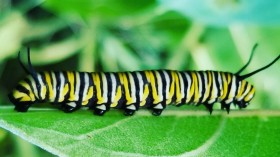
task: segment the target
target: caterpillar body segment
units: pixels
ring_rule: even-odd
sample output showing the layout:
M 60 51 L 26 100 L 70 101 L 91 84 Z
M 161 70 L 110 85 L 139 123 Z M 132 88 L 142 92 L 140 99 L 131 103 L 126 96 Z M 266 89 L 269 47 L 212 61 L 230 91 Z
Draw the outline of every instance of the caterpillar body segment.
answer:
M 221 108 L 229 112 L 232 103 L 240 108 L 246 108 L 254 96 L 255 92 L 255 88 L 248 82 L 245 79 L 270 66 L 276 62 L 280 57 L 280 55 L 267 65 L 257 70 L 245 75 L 239 75 L 249 64 L 252 58 L 256 45 L 255 45 L 252 51 L 249 61 L 236 73 L 214 71 L 210 70 L 206 71 L 186 71 L 164 70 L 153 70 L 126 72 L 84 72 L 64 71 L 56 72 L 50 71 L 40 72 L 36 72 L 31 64 L 30 57 L 30 53 L 28 48 L 28 68 L 24 67 L 19 54 L 19 61 L 24 70 L 29 74 L 24 80 L 20 81 L 16 87 L 9 95 L 9 99 L 15 106 L 15 110 L 22 112 L 26 112 L 30 106 L 35 103 L 48 102 L 56 104 L 60 104 L 61 108 L 64 112 L 72 112 L 84 106 L 86 106 L 93 110 L 95 115 L 101 115 L 113 108 L 123 109 L 125 115 L 132 115 L 140 108 L 147 108 L 152 110 L 153 115 L 159 116 L 168 104 L 173 104 L 180 106 L 184 104 L 205 105 L 208 110 L 212 113 L 214 103 L 221 103 Z

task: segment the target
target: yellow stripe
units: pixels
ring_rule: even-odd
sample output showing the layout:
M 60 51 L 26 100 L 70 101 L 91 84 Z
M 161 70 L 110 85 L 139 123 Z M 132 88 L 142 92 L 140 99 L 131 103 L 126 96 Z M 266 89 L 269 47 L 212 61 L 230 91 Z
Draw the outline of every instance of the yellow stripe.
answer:
M 14 90 L 13 93 L 14 98 L 19 99 L 17 98 L 21 98 L 20 101 L 33 101 L 36 99 L 32 100 L 30 96 L 29 96 L 25 93 L 19 92 L 18 90 Z
M 228 83 L 226 79 L 225 73 L 220 73 L 222 77 L 223 87 L 223 94 L 220 98 L 222 99 L 220 100 L 224 100 L 228 92 Z
M 69 83 L 68 83 L 65 85 L 64 86 L 61 92 L 62 92 L 62 96 L 60 98 L 59 102 L 62 102 L 64 99 L 66 94 L 68 93 L 69 89 Z
M 166 104 L 170 104 L 172 100 L 173 95 L 174 97 L 175 87 L 175 77 L 173 73 L 171 71 L 170 85 L 170 89 L 168 95 L 167 93 L 168 97 L 166 101 Z
M 244 97 L 245 102 L 247 102 L 251 100 L 254 94 L 255 90 L 255 89 L 253 86 L 252 88 L 245 98 Z
M 104 103 L 104 100 L 102 96 L 101 89 L 101 85 L 100 87 L 101 83 L 101 80 L 98 74 L 96 73 L 92 73 L 93 78 L 94 80 L 94 84 L 96 88 L 97 103 L 97 104 L 101 104 Z
M 176 92 L 176 103 L 180 103 L 182 98 L 180 87 L 180 83 L 178 73 L 173 71 L 171 72 L 174 73 L 175 80 Z
M 54 95 L 52 82 L 51 81 L 51 77 L 49 73 L 50 72 L 45 72 L 44 71 L 45 77 L 49 91 L 49 98 L 47 99 L 54 99 Z
M 195 102 L 195 103 L 199 101 L 199 92 L 198 81 L 198 77 L 196 72 L 192 72 L 193 79 L 194 83 L 194 87 L 193 91 L 194 89 L 194 94 L 195 98 L 194 98 L 193 102 Z
M 202 102 L 206 102 L 204 101 L 209 97 L 210 91 L 212 89 L 210 89 L 212 82 L 211 72 L 209 70 L 207 73 L 208 77 L 204 79 L 207 79 L 207 87 L 205 91 L 205 95 L 203 100 L 202 101 Z
M 189 103 L 194 93 L 194 88 L 195 84 L 194 86 L 195 83 L 193 77 L 193 72 L 191 72 L 190 75 L 191 82 L 190 89 L 189 89 L 187 98 L 186 103 Z
M 124 73 L 119 73 L 120 78 L 122 83 L 124 86 L 125 93 L 125 97 L 127 102 L 126 101 L 126 105 L 130 105 L 130 104 L 134 103 L 134 102 L 130 94 L 129 88 L 128 79 L 127 75 Z
M 75 87 L 74 77 L 74 73 L 72 72 L 67 72 L 68 81 L 70 85 L 70 90 L 69 101 L 75 101 L 75 90 L 74 85 Z
M 46 97 L 46 94 L 47 90 L 45 85 L 41 86 L 41 94 L 43 101 Z
M 84 104 L 84 106 L 88 104 L 89 101 L 88 101 L 91 97 L 92 99 L 93 93 L 93 86 L 90 86 L 88 89 L 88 90 L 84 99 L 82 103 L 83 106 Z
M 238 99 L 241 97 L 243 92 L 244 92 L 245 88 L 245 81 L 241 81 L 241 86 L 236 97 Z
M 149 76 L 152 89 L 152 93 L 154 101 L 153 100 L 153 104 L 156 104 L 160 102 L 161 101 L 159 95 L 158 96 L 157 91 L 156 82 L 155 84 L 156 79 L 153 73 L 151 72 L 153 71 L 149 71 Z
M 93 86 L 90 86 L 86 95 L 85 100 L 87 100 L 93 97 Z
M 211 94 L 210 100 L 212 100 L 216 98 L 215 92 L 213 91 L 217 90 L 221 90 L 219 89 L 217 89 L 217 84 L 220 82 L 216 82 L 214 72 L 211 72 L 211 76 L 212 74 L 211 78 L 213 86 L 212 90 L 211 92 L 210 90 Z M 215 81 L 215 85 L 214 83 Z M 217 79 L 218 81 L 218 78 Z
M 93 86 L 90 86 L 88 89 L 88 90 L 84 99 L 82 103 L 82 105 L 87 105 L 89 101 L 88 100 L 92 98 L 93 94 Z
M 25 81 L 21 81 L 20 83 L 19 81 L 19 84 L 26 88 L 29 92 L 30 91 L 28 96 L 29 96 L 31 101 L 35 101 L 35 96 L 32 90 L 31 89 L 30 85 L 26 82 Z M 20 91 L 19 93 L 21 93 Z M 27 97 L 26 99 L 28 99 Z

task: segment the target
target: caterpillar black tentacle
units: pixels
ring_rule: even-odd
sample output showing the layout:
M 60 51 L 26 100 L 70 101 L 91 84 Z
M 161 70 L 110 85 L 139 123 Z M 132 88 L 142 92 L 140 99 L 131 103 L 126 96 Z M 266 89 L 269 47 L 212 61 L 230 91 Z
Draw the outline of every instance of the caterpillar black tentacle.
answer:
M 221 108 L 226 110 L 229 114 L 231 104 L 237 105 L 240 108 L 246 108 L 254 96 L 255 92 L 255 88 L 245 80 L 247 78 L 273 65 L 280 57 L 280 55 L 267 65 L 257 70 L 245 75 L 239 75 L 250 63 L 257 45 L 257 43 L 253 48 L 248 62 L 236 73 L 213 71 L 186 71 L 164 70 L 152 70 L 128 72 L 83 72 L 65 71 L 59 72 L 47 71 L 37 73 L 32 66 L 30 58 L 30 50 L 28 47 L 28 68 L 26 68 L 20 59 L 20 52 L 18 57 L 20 64 L 28 75 L 24 80 L 20 81 L 16 87 L 9 95 L 9 99 L 15 106 L 15 110 L 22 112 L 26 112 L 33 103 L 48 102 L 61 105 L 60 109 L 67 113 L 75 111 L 84 106 L 88 106 L 97 115 L 103 115 L 112 108 L 116 108 L 123 109 L 125 115 L 130 116 L 134 114 L 138 109 L 144 107 L 152 110 L 152 114 L 156 116 L 160 115 L 167 105 L 172 104 L 179 106 L 185 104 L 192 104 L 197 105 L 202 104 L 212 113 L 214 103 L 221 102 Z

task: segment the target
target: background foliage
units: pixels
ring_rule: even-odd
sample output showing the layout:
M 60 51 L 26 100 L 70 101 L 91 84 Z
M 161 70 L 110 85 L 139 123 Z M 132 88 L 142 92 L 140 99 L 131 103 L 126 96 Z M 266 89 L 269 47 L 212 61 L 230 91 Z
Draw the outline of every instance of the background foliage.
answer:
M 112 0 L 85 0 L 81 1 L 75 0 L 28 0 L 24 1 L 16 0 L 0 0 L 0 102 L 1 106 L 11 105 L 7 99 L 6 95 L 25 74 L 18 64 L 16 57 L 19 50 L 24 51 L 27 45 L 31 47 L 32 62 L 37 70 L 68 70 L 91 71 L 114 71 L 156 69 L 197 70 L 205 70 L 210 69 L 224 71 L 236 72 L 247 60 L 253 45 L 258 41 L 259 45 L 252 63 L 247 69 L 245 74 L 266 64 L 279 54 L 280 47 L 279 43 L 280 23 L 279 17 L 280 3 L 272 0 L 265 1 L 259 0 L 248 1 L 244 0 L 229 0 L 225 1 L 215 0 L 185 0 L 172 1 L 162 0 L 157 1 L 147 0 L 138 1 Z M 256 86 L 257 94 L 248 109 L 264 109 L 278 110 L 280 106 L 279 94 L 280 90 L 280 83 L 279 62 L 268 70 L 256 75 L 248 80 Z M 5 149 L 1 149 L 0 156 L 7 155 L 16 155 L 26 153 L 32 156 L 50 155 L 1 129 L 0 131 L 0 147 Z

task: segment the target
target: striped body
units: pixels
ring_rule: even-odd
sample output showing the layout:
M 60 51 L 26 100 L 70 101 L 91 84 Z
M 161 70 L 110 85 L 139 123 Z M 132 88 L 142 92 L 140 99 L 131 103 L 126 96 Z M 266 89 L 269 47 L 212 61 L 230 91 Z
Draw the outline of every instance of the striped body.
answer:
M 220 102 L 228 107 L 232 102 L 242 107 L 246 107 L 247 103 L 254 97 L 255 88 L 246 81 L 240 79 L 232 73 L 212 71 L 185 71 L 185 72 L 166 70 L 152 70 L 150 71 L 122 72 L 115 73 L 111 72 L 90 73 L 84 72 L 45 72 L 37 73 L 38 83 L 30 76 L 19 83 L 18 87 L 14 90 L 13 95 L 15 99 L 21 99 L 18 101 L 45 102 L 49 102 L 66 105 L 72 109 L 78 108 L 82 106 L 88 106 L 91 108 L 97 108 L 103 111 L 107 111 L 110 107 L 127 109 L 135 111 L 140 107 L 144 107 L 162 110 L 169 104 L 174 104 L 178 105 L 187 104 L 197 104 L 211 105 L 216 102 Z M 29 91 L 24 98 L 23 95 L 27 89 Z

